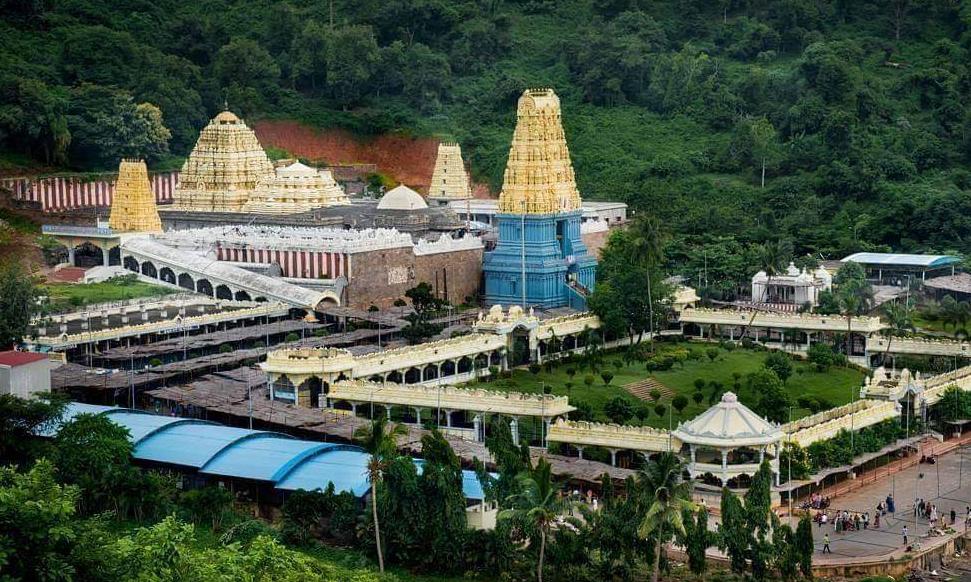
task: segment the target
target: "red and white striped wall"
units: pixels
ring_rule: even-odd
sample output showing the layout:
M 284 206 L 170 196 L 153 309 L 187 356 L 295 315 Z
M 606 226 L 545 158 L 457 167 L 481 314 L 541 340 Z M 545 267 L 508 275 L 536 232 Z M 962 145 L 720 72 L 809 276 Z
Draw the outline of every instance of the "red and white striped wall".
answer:
M 348 273 L 348 256 L 344 253 L 309 251 L 296 251 L 248 248 L 226 248 L 219 246 L 217 250 L 217 259 L 221 261 L 264 264 L 275 263 L 280 264 L 283 277 L 315 279 L 332 279 Z
M 11 190 L 15 200 L 38 203 L 44 212 L 58 212 L 88 208 L 103 208 L 110 207 L 114 190 L 116 174 L 105 174 L 103 178 L 98 180 L 87 180 L 80 176 L 55 177 L 34 179 L 26 178 L 14 178 L 0 179 L 0 187 Z M 178 171 L 150 174 L 151 187 L 158 203 L 168 203 L 173 200 L 174 190 L 178 180 Z

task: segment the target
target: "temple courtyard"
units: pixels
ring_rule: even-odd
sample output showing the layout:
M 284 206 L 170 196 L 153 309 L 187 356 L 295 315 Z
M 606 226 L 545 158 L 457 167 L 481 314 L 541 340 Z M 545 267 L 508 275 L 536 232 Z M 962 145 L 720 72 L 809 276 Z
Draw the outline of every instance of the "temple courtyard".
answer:
M 594 420 L 606 422 L 612 420 L 605 410 L 607 403 L 620 396 L 631 404 L 634 414 L 626 423 L 664 428 L 695 417 L 711 405 L 710 398 L 714 390 L 736 392 L 742 402 L 752 407 L 759 398 L 749 387 L 748 376 L 764 367 L 768 351 L 733 346 L 729 349 L 707 342 L 663 342 L 656 347 L 659 355 L 685 350 L 695 354 L 665 370 L 648 371 L 643 360 L 627 364 L 621 351 L 605 353 L 596 371 L 578 361 L 563 361 L 554 363 L 550 372 L 544 367 L 536 373 L 524 367 L 512 370 L 510 376 L 489 381 L 484 386 L 489 389 L 530 393 L 539 393 L 548 388 L 552 394 L 569 396 L 571 404 L 590 405 Z M 818 371 L 806 361 L 793 359 L 793 371 L 784 386 L 793 404 L 793 419 L 811 414 L 809 410 L 798 405 L 799 397 L 809 396 L 828 403 L 833 407 L 848 403 L 857 397 L 864 375 L 858 368 L 833 366 L 824 371 Z M 682 394 L 689 400 L 687 405 L 681 412 L 673 408 L 672 400 Z M 695 382 L 700 379 L 706 384 L 702 389 L 703 400 L 696 402 L 693 397 L 697 390 Z M 605 372 L 613 374 L 608 385 L 600 374 Z M 665 415 L 659 415 L 655 409 L 659 404 L 665 406 Z

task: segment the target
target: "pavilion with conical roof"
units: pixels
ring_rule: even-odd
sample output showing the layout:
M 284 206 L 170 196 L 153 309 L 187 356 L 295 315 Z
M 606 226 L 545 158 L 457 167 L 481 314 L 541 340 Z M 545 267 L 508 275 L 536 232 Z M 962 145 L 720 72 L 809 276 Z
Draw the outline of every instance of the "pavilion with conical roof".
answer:
M 690 461 L 687 468 L 692 478 L 708 474 L 721 480 L 724 486 L 730 480 L 744 475 L 750 477 L 756 472 L 768 453 L 771 457 L 770 462 L 778 485 L 779 469 L 779 457 L 784 434 L 780 426 L 763 418 L 739 401 L 737 395 L 727 391 L 718 403 L 691 420 L 678 426 L 671 434 L 690 450 Z
M 274 171 L 271 163 L 252 130 L 238 117 L 230 111 L 223 111 L 216 116 L 202 131 L 196 144 L 182 168 L 174 194 L 174 210 L 202 212 L 242 212 L 260 180 L 273 177 Z
M 120 232 L 134 232 L 161 233 L 162 229 L 154 195 L 150 186 L 145 160 L 125 159 L 120 164 L 109 217 L 109 225 L 112 230 Z
M 485 255 L 484 266 L 486 301 L 492 304 L 519 304 L 524 308 L 531 307 L 550 308 L 568 306 L 581 310 L 586 308 L 586 298 L 592 290 L 595 278 L 596 260 L 588 251 L 581 238 L 581 202 L 561 120 L 560 102 L 552 88 L 527 89 L 519 99 L 516 125 L 511 144 L 496 216 L 498 227 L 498 240 L 495 250 Z

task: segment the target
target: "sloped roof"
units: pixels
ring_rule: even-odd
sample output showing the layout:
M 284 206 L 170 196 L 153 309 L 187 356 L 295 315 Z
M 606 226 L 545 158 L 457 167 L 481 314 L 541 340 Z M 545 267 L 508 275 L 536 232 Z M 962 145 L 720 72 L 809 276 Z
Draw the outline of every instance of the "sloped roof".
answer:
M 0 365 L 15 367 L 48 359 L 48 355 L 35 352 L 11 351 L 4 351 L 0 353 Z
M 941 267 L 957 263 L 961 260 L 957 256 L 945 255 L 903 254 L 864 252 L 860 252 L 849 255 L 840 262 L 855 262 L 865 264 L 896 266 L 929 267 Z
M 721 401 L 690 421 L 681 425 L 672 434 L 684 443 L 726 448 L 763 445 L 779 442 L 784 437 L 781 428 L 758 415 L 739 401 L 735 393 L 727 392 L 722 396 Z
M 124 408 L 92 405 L 72 402 L 67 407 L 60 423 L 44 429 L 40 436 L 55 436 L 62 425 L 81 414 L 101 414 L 127 429 L 134 445 L 133 456 L 136 460 L 162 463 L 196 470 L 204 474 L 267 482 L 282 490 L 324 490 L 332 482 L 336 491 L 349 491 L 360 497 L 370 489 L 367 479 L 368 454 L 358 446 L 300 440 L 281 433 L 234 428 L 207 421 L 159 415 Z M 482 489 L 473 471 L 463 471 L 463 489 L 468 499 L 483 499 Z

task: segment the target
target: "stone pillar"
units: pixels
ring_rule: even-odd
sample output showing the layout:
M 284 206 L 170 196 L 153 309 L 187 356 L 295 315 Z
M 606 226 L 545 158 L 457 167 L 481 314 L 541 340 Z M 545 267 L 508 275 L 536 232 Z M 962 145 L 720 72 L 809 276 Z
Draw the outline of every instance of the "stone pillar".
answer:
M 582 460 L 583 458 L 583 452 L 584 448 L 583 446 L 575 445 L 576 450 L 577 448 L 578 454 L 578 458 Z
M 391 421 L 392 410 L 392 406 L 387 404 L 386 409 L 386 413 L 388 422 L 389 421 Z
M 727 461 L 728 454 L 728 450 L 721 450 L 722 464 L 722 485 L 726 486 L 728 478 Z
M 68 246 L 68 261 L 70 265 L 74 266 L 75 264 L 76 257 L 75 256 L 75 248 L 72 244 L 71 246 Z
M 759 450 L 759 462 L 760 466 L 763 461 L 764 461 L 765 447 L 761 447 Z
M 473 429 L 476 442 L 482 442 L 484 439 L 482 433 L 482 419 L 481 414 L 476 414 L 473 419 Z
M 611 466 L 616 467 L 616 455 L 618 451 L 617 449 L 609 449 L 609 450 L 611 457 Z
M 518 421 L 516 417 L 512 417 L 510 424 L 510 429 L 512 437 L 513 443 L 518 446 L 519 444 L 519 438 Z
M 690 446 L 689 444 L 690 454 L 690 461 L 693 466 L 696 462 L 696 450 L 695 445 L 691 444 Z
M 811 346 L 812 334 L 811 332 L 806 332 L 806 348 L 807 352 L 809 350 Z
M 351 402 L 352 411 L 352 415 L 357 416 L 357 403 L 353 402 Z
M 415 407 L 414 409 L 416 417 L 416 424 L 420 426 L 421 424 L 421 410 L 419 407 Z
M 446 427 L 451 429 L 452 425 L 452 415 L 451 417 L 452 410 L 448 409 L 442 410 L 445 414 Z
M 109 266 L 110 264 L 110 247 L 106 248 L 102 246 L 103 258 L 103 266 Z
M 542 436 L 542 441 L 541 445 L 546 448 L 547 444 L 547 440 L 552 422 L 552 418 L 544 418 L 543 421 L 544 427 L 545 429 Z

